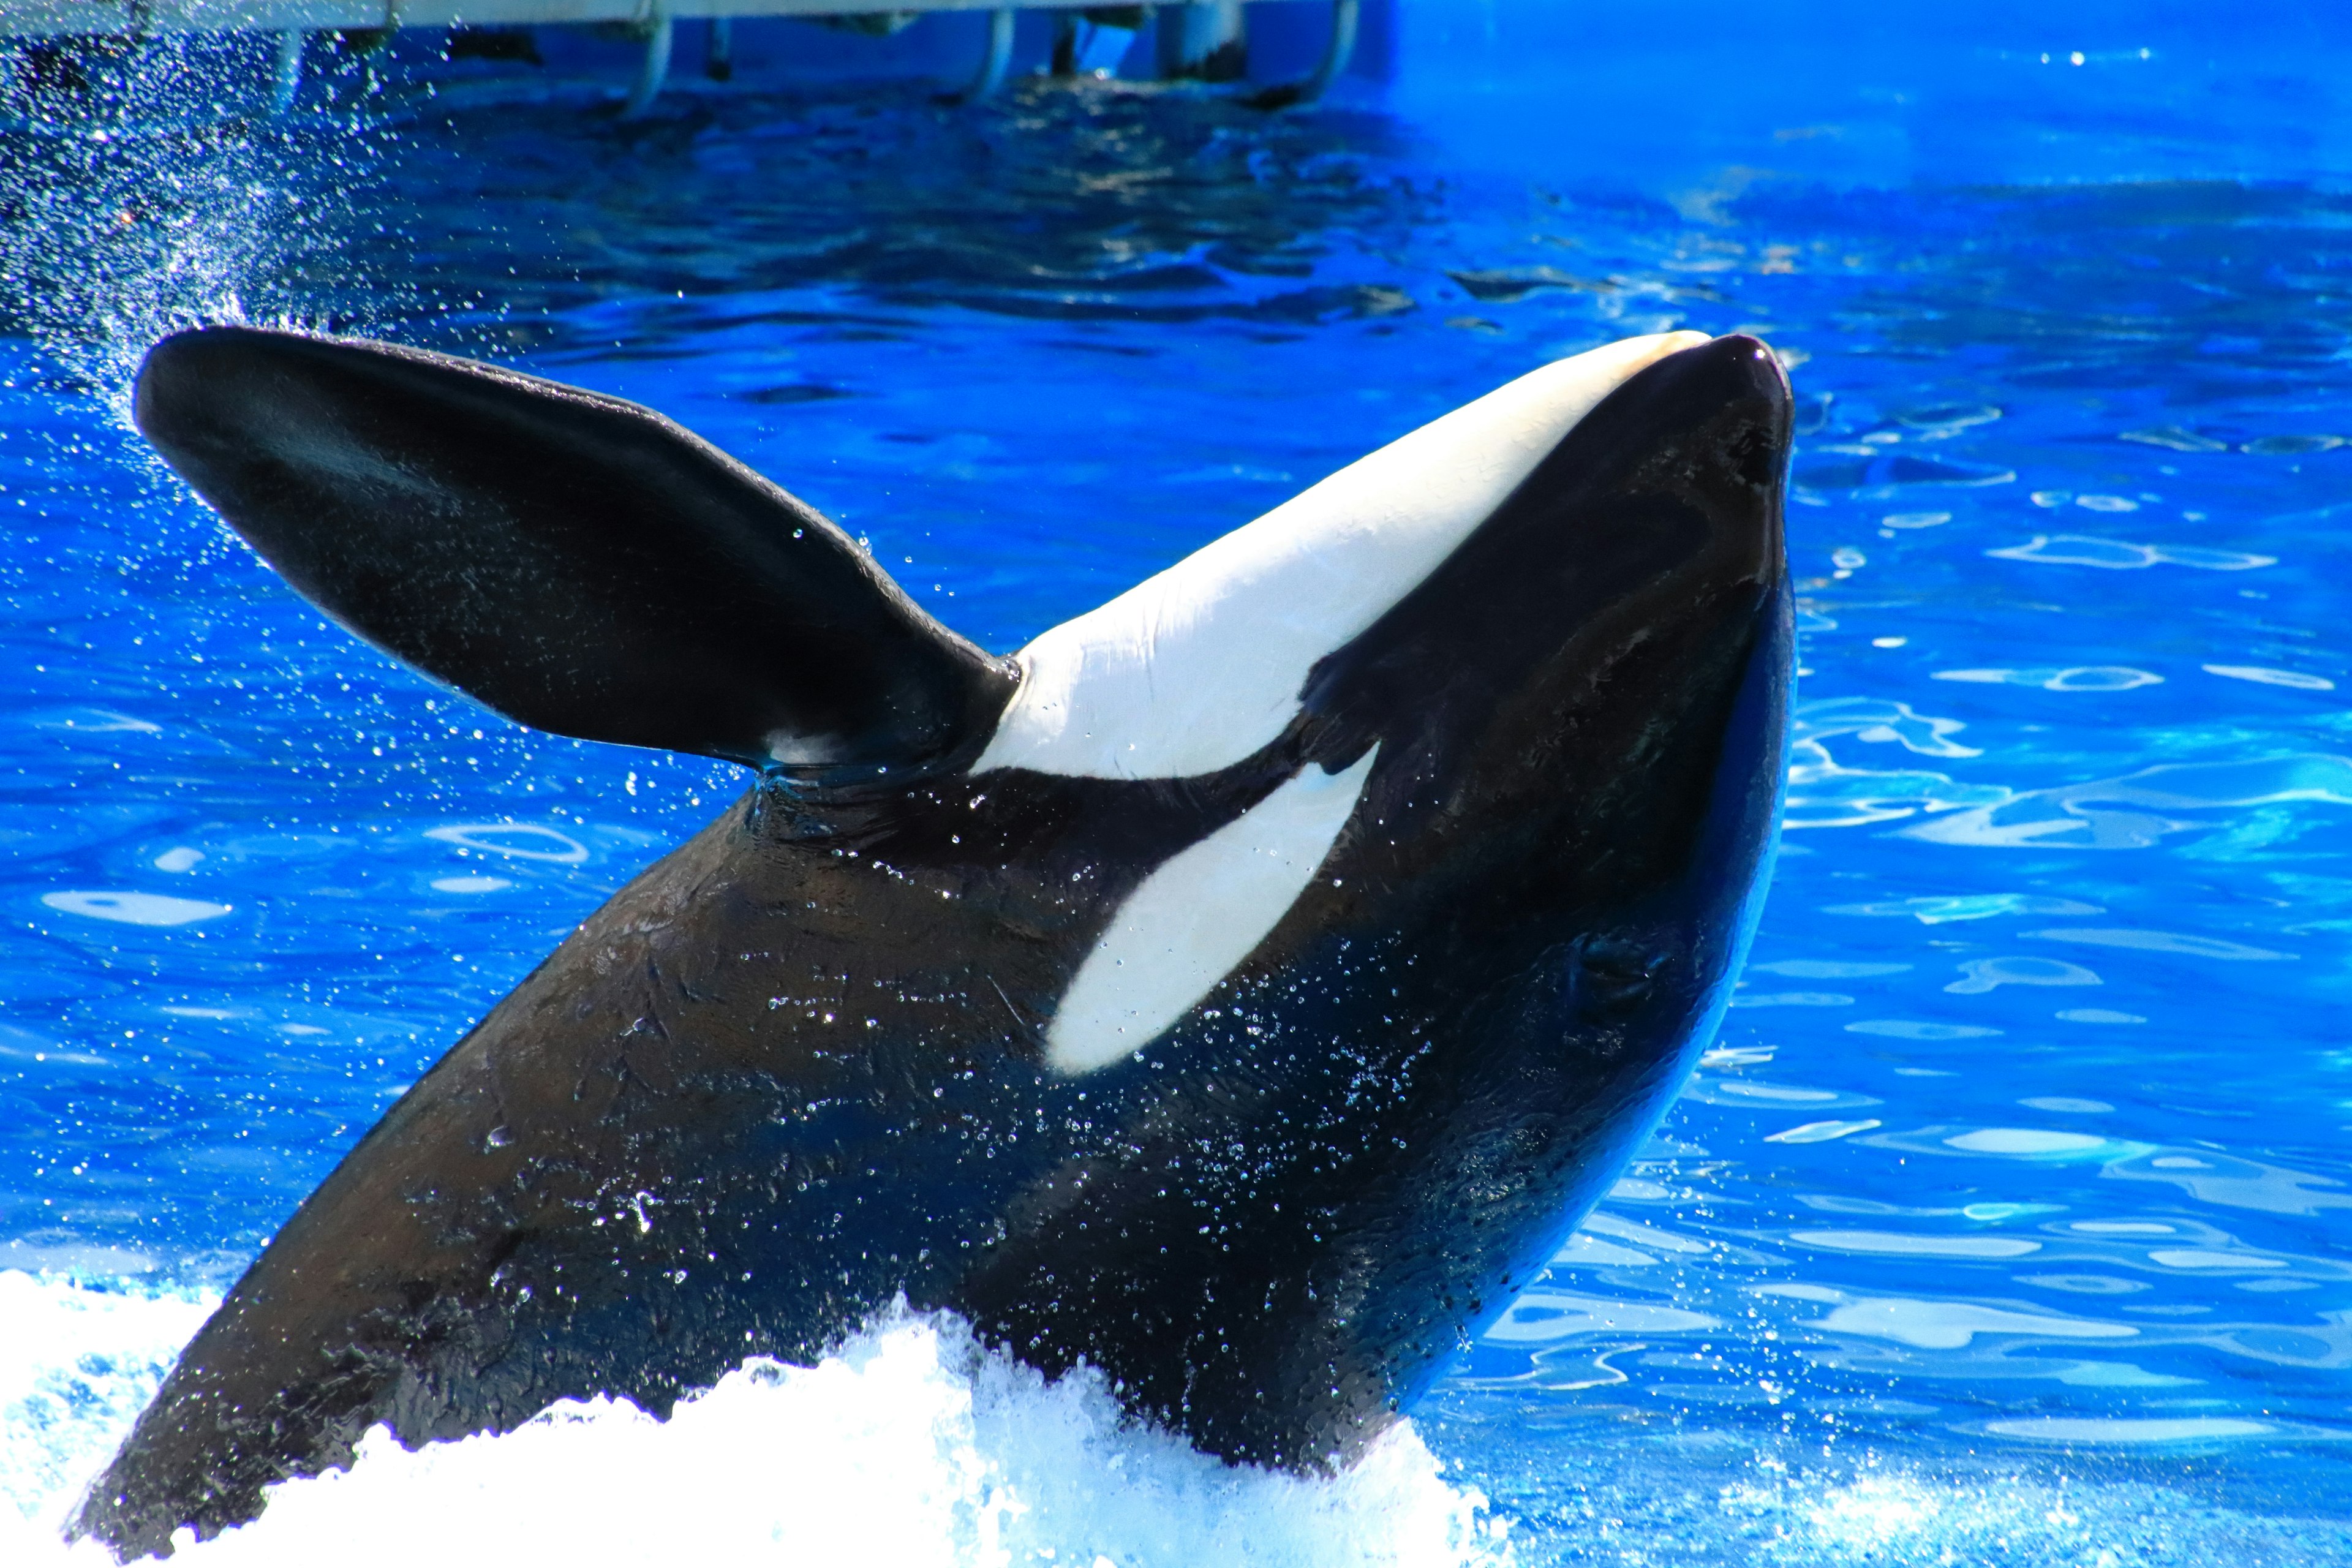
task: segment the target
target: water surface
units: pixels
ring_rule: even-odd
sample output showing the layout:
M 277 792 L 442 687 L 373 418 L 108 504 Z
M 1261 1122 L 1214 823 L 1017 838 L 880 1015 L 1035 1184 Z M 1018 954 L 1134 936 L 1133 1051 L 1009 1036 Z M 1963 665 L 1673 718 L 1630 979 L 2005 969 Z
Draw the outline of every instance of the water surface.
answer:
M 946 110 L 909 85 L 684 94 L 640 127 L 454 77 L 445 103 L 346 95 L 280 126 L 181 116 L 158 86 L 101 126 L 8 132 L 0 388 L 0 1490 L 37 1541 L 202 1311 L 373 1118 L 600 900 L 742 788 L 732 767 L 527 734 L 365 650 L 293 598 L 146 455 L 122 419 L 123 382 L 147 342 L 183 321 L 240 316 L 358 330 L 497 359 L 656 405 L 842 520 L 929 608 L 998 650 L 1094 604 L 1392 437 L 1548 359 L 1637 331 L 1748 330 L 1783 352 L 1801 398 L 1789 534 L 1803 605 L 1800 726 L 1780 872 L 1729 1023 L 1677 1109 L 1549 1274 L 1456 1366 L 1374 1472 L 1312 1486 L 1225 1472 L 1114 1423 L 1098 1391 L 1045 1389 L 933 1324 L 881 1324 L 818 1380 L 749 1373 L 674 1438 L 616 1412 L 417 1461 L 386 1452 L 194 1559 L 285 1556 L 434 1516 L 499 1537 L 465 1497 L 525 1496 L 550 1520 L 613 1493 L 564 1494 L 564 1475 L 670 1476 L 612 1509 L 613 1551 L 719 1560 L 818 1541 L 836 1561 L 1747 1563 L 2352 1563 L 2352 661 L 2342 636 L 2352 563 L 2352 205 L 2321 168 L 2232 177 L 1856 181 L 1853 170 L 1680 179 L 1534 148 L 1479 162 L 1473 119 L 1358 102 L 1278 119 L 1201 97 L 1030 86 L 984 111 Z M 780 1493 L 694 1457 L 771 1452 Z

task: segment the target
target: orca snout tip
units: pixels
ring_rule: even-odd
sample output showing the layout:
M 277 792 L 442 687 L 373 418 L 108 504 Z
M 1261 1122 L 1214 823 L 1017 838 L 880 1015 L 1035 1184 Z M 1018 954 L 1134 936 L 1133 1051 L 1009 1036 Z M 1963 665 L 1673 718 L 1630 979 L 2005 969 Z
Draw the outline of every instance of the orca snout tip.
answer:
M 1682 352 L 1699 353 L 1721 363 L 1738 364 L 1762 373 L 1764 378 L 1776 384 L 1784 395 L 1788 392 L 1787 364 L 1776 349 L 1760 337 L 1748 331 L 1735 331 L 1711 337 L 1696 333 L 1676 333 L 1674 337 L 1693 339 L 1691 345 Z
M 1769 581 L 1785 579 L 1786 564 L 1782 494 L 1793 438 L 1794 399 L 1784 361 L 1765 340 L 1745 331 L 1711 337 L 1676 357 L 1688 370 L 1681 379 L 1694 399 L 1688 411 L 1707 432 L 1706 438 L 1731 471 L 1740 475 L 1740 490 L 1754 499 L 1723 513 L 1750 540 L 1756 565 Z
M 1733 332 L 1712 340 L 1732 357 L 1747 362 L 1754 370 L 1761 373 L 1761 378 L 1780 403 L 1793 403 L 1793 395 L 1788 374 L 1788 363 L 1778 352 L 1761 338 L 1747 332 Z
M 1693 352 L 1694 361 L 1707 365 L 1700 379 L 1717 388 L 1715 395 L 1743 409 L 1743 415 L 1775 450 L 1780 462 L 1784 466 L 1793 439 L 1794 396 L 1783 358 L 1759 336 L 1735 331 L 1711 339 Z

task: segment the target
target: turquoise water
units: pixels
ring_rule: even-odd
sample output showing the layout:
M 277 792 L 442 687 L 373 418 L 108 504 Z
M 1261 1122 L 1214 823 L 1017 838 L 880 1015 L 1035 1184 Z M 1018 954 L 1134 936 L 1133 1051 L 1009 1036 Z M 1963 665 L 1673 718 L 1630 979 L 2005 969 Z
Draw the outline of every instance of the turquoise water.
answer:
M 2331 40 L 2317 23 L 2200 51 L 2178 30 L 2100 24 L 2080 67 L 2023 24 L 1969 43 L 1861 37 L 1845 52 L 1701 38 L 1712 65 L 1681 88 L 1654 50 L 1612 70 L 1606 31 L 1570 39 L 1458 6 L 1401 38 L 1431 63 L 1313 114 L 1274 119 L 1203 97 L 1030 85 L 985 110 L 944 110 L 912 84 L 680 91 L 635 128 L 586 112 L 587 88 L 454 71 L 433 103 L 340 84 L 283 126 L 185 118 L 160 88 L 102 123 L 7 132 L 0 363 L 0 1488 L 33 1530 L 111 1442 L 193 1319 L 390 1100 L 598 901 L 740 789 L 730 767 L 528 735 L 361 648 L 288 594 L 142 450 L 120 407 L 136 354 L 174 323 L 232 315 L 334 326 L 499 359 L 656 405 L 836 516 L 943 619 L 1000 650 L 1094 604 L 1401 432 L 1552 356 L 1669 326 L 1761 332 L 1789 359 L 1802 410 L 1789 525 L 1804 612 L 1799 741 L 1779 880 L 1724 1037 L 1657 1137 L 1560 1259 L 1425 1403 L 1396 1475 L 1294 1490 L 1200 1472 L 1140 1435 L 1024 1447 L 1106 1420 L 945 1342 L 915 1360 L 978 1413 L 925 1474 L 992 1466 L 1026 1523 L 952 1499 L 916 1542 L 929 1561 L 1516 1561 L 1524 1563 L 2352 1563 L 2352 723 L 2345 586 L 2352 556 L 2352 225 Z M 488 1454 L 305 1500 L 328 1540 L 498 1471 Z M 781 1516 L 845 1562 L 915 1560 L 847 1523 L 898 1504 L 845 1483 Z M 803 1470 L 851 1442 L 841 1410 L 803 1390 L 741 1419 Z M 651 1500 L 624 1511 L 685 1557 L 729 1557 Z M 877 1401 L 912 1331 L 882 1329 L 856 1363 Z M 185 93 L 213 92 L 237 61 L 183 56 Z M 599 1426 L 581 1463 L 653 1463 Z

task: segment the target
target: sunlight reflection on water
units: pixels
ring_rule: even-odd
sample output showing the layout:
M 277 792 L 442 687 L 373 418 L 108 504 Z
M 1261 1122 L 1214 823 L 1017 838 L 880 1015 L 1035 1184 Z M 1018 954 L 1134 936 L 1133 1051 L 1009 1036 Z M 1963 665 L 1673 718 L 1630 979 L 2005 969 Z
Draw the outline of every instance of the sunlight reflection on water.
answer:
M 1596 1216 L 1424 1405 L 1415 1426 L 1454 1483 L 1490 1497 L 1520 1562 L 2349 1563 L 2342 1435 L 2352 1430 L 2352 1060 L 2339 1023 L 2352 965 L 2352 722 L 2339 703 L 2350 447 L 2340 376 L 2342 197 L 2289 184 L 1838 191 L 1765 178 L 1677 208 L 1575 169 L 1533 185 L 1435 167 L 1407 129 L 1371 113 L 1270 121 L 1219 104 L 1033 91 L 995 120 L 846 96 L 735 102 L 639 138 L 551 109 L 76 149 L 17 142 L 11 303 L 0 392 L 5 654 L 23 679 L 0 705 L 0 895 L 12 913 L 0 980 L 0 1267 L 139 1283 L 21 1310 L 50 1372 L 121 1338 L 102 1367 L 5 1387 L 7 1495 L 46 1508 L 128 1416 L 174 1338 L 382 1108 L 594 903 L 732 797 L 732 769 L 522 733 L 393 668 L 301 608 L 142 457 L 120 423 L 121 380 L 145 342 L 192 310 L 339 322 L 501 358 L 655 404 L 847 521 L 929 608 L 999 648 L 1102 598 L 1377 443 L 1545 358 L 1634 331 L 1753 329 L 1790 353 L 1804 409 L 1789 525 L 1806 613 L 1788 845 L 1746 985 L 1690 1091 Z M 121 210 L 126 237 L 88 252 L 57 245 Z M 860 126 L 857 177 L 826 177 Z

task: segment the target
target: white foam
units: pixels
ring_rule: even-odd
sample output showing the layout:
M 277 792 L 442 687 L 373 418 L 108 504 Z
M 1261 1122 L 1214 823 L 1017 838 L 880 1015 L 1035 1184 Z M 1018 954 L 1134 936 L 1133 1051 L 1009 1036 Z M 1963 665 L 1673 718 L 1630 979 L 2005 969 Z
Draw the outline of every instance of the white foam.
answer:
M 60 1279 L 0 1269 L 0 1562 L 28 1566 L 58 1552 L 57 1526 L 151 1394 L 179 1350 L 216 1304 L 216 1299 L 150 1290 L 101 1290 Z
M 368 1436 L 351 1471 L 278 1486 L 260 1520 L 175 1556 L 173 1568 L 413 1568 L 416 1563 L 627 1564 L 830 1563 L 953 1568 L 1051 1563 L 1078 1568 L 1194 1568 L 1200 1564 L 1451 1566 L 1502 1561 L 1507 1547 L 1478 1493 L 1452 1486 L 1410 1425 L 1392 1430 L 1354 1468 L 1335 1479 L 1307 1479 L 1222 1464 L 1168 1436 L 1127 1423 L 1098 1379 L 1085 1373 L 1056 1383 L 978 1345 L 956 1320 L 895 1312 L 813 1369 L 754 1360 L 662 1423 L 614 1400 L 566 1405 L 512 1433 L 404 1451 L 381 1428 Z M 19 1511 L 0 1510 L 0 1559 L 18 1568 L 109 1562 L 94 1545 L 63 1549 L 55 1530 L 207 1304 L 163 1302 L 0 1274 L 0 1377 L 14 1377 L 0 1434 L 0 1475 Z M 76 1379 L 83 1356 L 121 1339 L 136 1347 L 100 1405 L 78 1405 L 61 1392 L 28 1419 L 17 1384 Z
M 973 772 L 1013 766 L 1081 777 L 1142 778 L 1195 776 L 1238 763 L 1275 739 L 1289 722 L 1312 665 L 1360 633 L 1437 568 L 1595 405 L 1635 374 L 1665 356 L 1708 342 L 1705 334 L 1685 331 L 1631 339 L 1545 366 L 1391 443 L 1102 605 L 1042 634 L 1017 654 L 1023 680 Z

